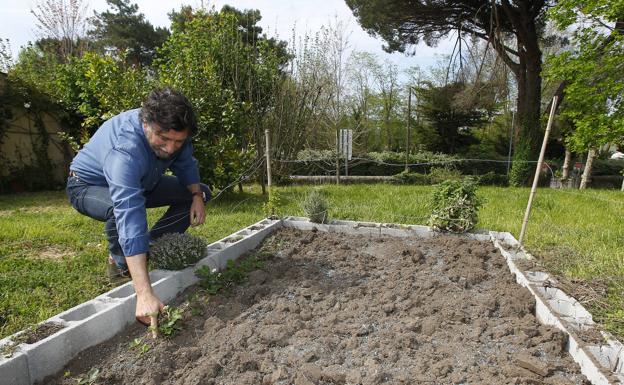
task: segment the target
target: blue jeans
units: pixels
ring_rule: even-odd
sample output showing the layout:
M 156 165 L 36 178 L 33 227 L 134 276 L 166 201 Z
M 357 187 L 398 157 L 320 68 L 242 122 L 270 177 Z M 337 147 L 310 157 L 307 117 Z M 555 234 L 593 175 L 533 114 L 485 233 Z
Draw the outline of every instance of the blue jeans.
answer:
M 66 192 L 72 206 L 82 214 L 105 223 L 105 230 L 108 241 L 108 248 L 110 254 L 119 268 L 124 271 L 128 270 L 124 254 L 118 240 L 118 236 L 113 208 L 113 204 L 108 187 L 90 185 L 75 176 L 69 176 L 67 183 Z M 190 225 L 190 209 L 193 197 L 186 186 L 182 185 L 175 176 L 162 176 L 160 180 L 154 189 L 144 194 L 146 200 L 145 204 L 146 208 L 169 206 L 169 208 L 150 230 L 150 242 L 157 239 L 165 233 L 184 233 Z M 205 195 L 205 203 L 211 198 L 210 188 L 204 184 L 199 184 Z

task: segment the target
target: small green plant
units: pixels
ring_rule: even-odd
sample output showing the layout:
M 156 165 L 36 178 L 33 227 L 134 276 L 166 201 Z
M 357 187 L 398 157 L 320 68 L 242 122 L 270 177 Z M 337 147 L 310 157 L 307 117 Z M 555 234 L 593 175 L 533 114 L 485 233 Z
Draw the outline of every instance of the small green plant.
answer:
M 477 185 L 472 179 L 465 179 L 461 181 L 451 180 L 437 185 L 433 193 L 432 202 L 432 213 L 429 219 L 429 225 L 438 230 L 462 233 L 471 230 L 476 225 L 478 210 L 481 204 L 479 199 L 476 194 Z
M 180 270 L 194 264 L 205 256 L 207 244 L 202 238 L 185 233 L 170 233 L 164 235 L 155 241 L 150 248 L 150 261 L 155 268 L 171 270 Z
M 136 338 L 131 342 L 129 343 L 129 347 L 132 349 L 136 348 L 143 342 L 143 338 L 142 338 L 138 337 L 140 338 Z
M 321 191 L 317 189 L 313 189 L 306 197 L 302 203 L 302 207 L 304 211 L 306 216 L 310 219 L 311 222 L 318 223 L 323 223 L 327 222 L 328 218 L 328 212 L 329 204 L 327 200 Z
M 198 293 L 194 293 L 190 295 L 189 295 L 187 299 L 187 302 L 191 312 L 192 317 L 193 316 L 203 316 L 204 312 L 203 309 L 202 302 L 206 302 L 205 298 Z
M 92 385 L 96 382 L 100 372 L 101 371 L 97 368 L 93 368 L 87 373 L 86 377 L 78 379 L 77 381 L 77 385 Z
M 129 348 L 138 350 L 138 357 L 141 357 L 151 349 L 151 346 L 147 343 L 143 342 L 143 338 L 142 337 L 140 338 L 136 338 L 129 344 Z
M 158 322 L 158 328 L 159 334 L 169 337 L 173 336 L 176 332 L 182 329 L 178 322 L 182 319 L 182 317 L 184 310 L 183 308 L 178 308 L 167 306 L 165 306 L 163 310 L 160 314 Z
M 281 197 L 279 191 L 280 190 L 269 188 L 268 193 L 268 201 L 263 204 L 263 210 L 267 216 L 267 217 L 272 218 L 279 218 L 281 214 L 280 212 L 281 202 Z
M 248 273 L 263 266 L 263 263 L 255 257 L 249 257 L 236 263 L 232 260 L 227 261 L 226 267 L 221 273 L 211 269 L 207 266 L 203 266 L 195 272 L 200 279 L 199 284 L 210 294 L 214 295 L 221 291 L 227 290 L 234 285 L 244 282 Z

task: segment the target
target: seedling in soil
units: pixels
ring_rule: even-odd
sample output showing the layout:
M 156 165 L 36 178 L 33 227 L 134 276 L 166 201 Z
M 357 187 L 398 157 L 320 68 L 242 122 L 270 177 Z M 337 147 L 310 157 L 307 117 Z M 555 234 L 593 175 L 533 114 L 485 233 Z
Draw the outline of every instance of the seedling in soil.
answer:
M 231 260 L 228 261 L 225 269 L 221 272 L 212 271 L 208 266 L 202 266 L 200 269 L 196 270 L 196 274 L 200 279 L 199 284 L 210 294 L 214 295 L 223 290 L 227 290 L 234 285 L 244 282 L 248 273 L 263 266 L 263 263 L 254 257 L 250 257 L 241 261 L 237 264 Z
M 135 338 L 128 346 L 132 349 L 137 349 L 138 351 L 138 357 L 141 357 L 151 349 L 151 346 L 147 343 L 143 342 L 143 338 Z
M 178 331 L 182 329 L 178 323 L 178 322 L 182 317 L 184 311 L 183 307 L 175 308 L 169 306 L 165 306 L 163 310 L 159 315 L 158 324 L 158 333 L 154 333 L 153 327 L 148 328 L 148 331 L 152 332 L 152 335 L 155 336 L 158 334 L 162 334 L 166 337 L 170 337 L 174 335 Z
M 129 347 L 132 349 L 136 348 L 143 342 L 143 338 L 135 338 L 131 343 L 130 341 Z
M 96 382 L 99 375 L 99 369 L 95 368 L 92 368 L 87 374 L 85 378 L 78 379 L 77 384 L 78 385 L 92 385 Z
M 139 350 L 138 357 L 141 357 L 150 350 L 151 346 L 149 344 L 145 343 L 143 343 L 142 345 L 141 343 Z
M 193 316 L 202 316 L 204 313 L 203 309 L 202 302 L 207 302 L 207 301 L 202 295 L 201 297 L 199 293 L 194 293 L 187 298 L 187 302 L 191 312 L 192 317 Z

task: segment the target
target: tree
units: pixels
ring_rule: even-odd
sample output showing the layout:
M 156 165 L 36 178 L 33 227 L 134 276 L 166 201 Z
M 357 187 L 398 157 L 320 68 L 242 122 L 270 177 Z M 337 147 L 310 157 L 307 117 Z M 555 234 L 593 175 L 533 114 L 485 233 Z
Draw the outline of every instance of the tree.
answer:
M 263 138 L 263 125 L 267 111 L 273 109 L 275 90 L 283 75 L 281 67 L 285 60 L 278 48 L 282 44 L 270 43 L 266 36 L 258 36 L 256 41 L 248 41 L 240 27 L 240 13 L 229 11 L 218 12 L 198 10 L 174 17 L 173 34 L 158 51 L 158 59 L 154 62 L 159 82 L 180 89 L 189 99 L 194 106 L 198 119 L 198 132 L 193 140 L 202 174 L 214 187 L 222 188 L 228 186 L 248 170 L 257 152 L 258 139 Z M 251 24 L 260 19 L 256 18 L 249 22 L 249 30 L 258 30 Z
M 475 137 L 471 133 L 471 129 L 483 123 L 484 114 L 483 110 L 472 108 L 465 108 L 457 103 L 456 98 L 467 87 L 464 83 L 457 82 L 437 87 L 428 82 L 415 89 L 418 97 L 418 111 L 435 129 L 438 135 L 438 144 L 436 148 L 445 153 L 452 154 L 460 151 L 476 141 Z
M 143 66 L 151 64 L 157 50 L 169 36 L 169 31 L 165 28 L 154 28 L 150 22 L 146 20 L 144 15 L 138 12 L 138 5 L 130 3 L 130 0 L 106 0 L 111 9 L 101 13 L 96 12 L 92 19 L 93 29 L 89 30 L 88 34 L 94 41 L 94 45 L 105 52 L 113 52 L 121 57 L 125 57 L 130 64 Z
M 617 143 L 624 140 L 624 111 L 623 107 L 624 79 L 622 68 L 624 61 L 624 1 L 590 0 L 577 1 L 561 0 L 549 13 L 559 29 L 575 28 L 572 37 L 573 49 L 551 56 L 547 59 L 546 72 L 548 78 L 563 84 L 562 90 L 564 98 L 561 108 L 561 116 L 571 122 L 574 128 L 565 140 L 574 151 L 588 151 L 588 159 L 583 187 L 589 178 L 591 161 L 599 146 L 613 142 Z
M 362 141 L 365 149 L 374 144 L 375 137 L 372 133 L 375 126 L 375 122 L 373 114 L 375 108 L 374 103 L 375 86 L 374 83 L 373 68 L 378 66 L 377 57 L 371 53 L 359 51 L 353 51 L 349 59 L 348 70 L 348 79 L 347 84 L 349 88 L 347 99 L 348 108 L 350 112 L 352 122 L 350 123 L 354 130 L 354 142 Z M 379 145 L 377 149 L 381 149 L 380 142 Z
M 458 36 L 458 44 L 462 44 L 462 36 L 472 35 L 489 42 L 501 58 L 514 74 L 517 84 L 518 92 L 516 104 L 520 132 L 515 159 L 524 160 L 537 154 L 540 142 L 540 113 L 542 56 L 539 43 L 540 31 L 548 4 L 546 0 L 511 1 L 507 0 L 496 2 L 482 0 L 478 1 L 420 0 L 415 1 L 399 0 L 346 0 L 362 27 L 372 34 L 382 37 L 388 43 L 384 48 L 389 51 L 404 51 L 422 40 L 429 45 L 435 45 L 443 38 L 456 31 Z M 528 169 L 520 173 L 519 178 L 523 183 L 528 179 Z M 523 163 L 514 163 L 515 168 Z
M 35 8 L 30 10 L 37 20 L 36 28 L 39 36 L 39 40 L 49 47 L 53 46 L 59 56 L 64 60 L 78 52 L 84 48 L 84 39 L 88 22 L 86 14 L 88 4 L 82 0 L 41 0 L 36 3 Z

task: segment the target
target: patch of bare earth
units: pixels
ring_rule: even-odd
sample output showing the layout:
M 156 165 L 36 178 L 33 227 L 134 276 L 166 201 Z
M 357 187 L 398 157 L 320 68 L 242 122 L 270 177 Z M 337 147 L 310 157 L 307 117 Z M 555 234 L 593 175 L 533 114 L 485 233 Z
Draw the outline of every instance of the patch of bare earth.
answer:
M 88 350 L 70 364 L 71 378 L 56 378 L 47 384 L 73 384 L 92 368 L 100 369 L 97 384 L 169 384 L 192 385 L 217 384 L 298 384 L 586 384 L 578 368 L 565 351 L 566 339 L 562 333 L 539 324 L 533 315 L 534 301 L 529 292 L 517 285 L 507 269 L 504 259 L 491 244 L 449 236 L 421 239 L 377 238 L 282 229 L 263 243 L 264 267 L 251 273 L 246 283 L 225 294 L 214 296 L 204 305 L 202 317 L 185 313 L 182 332 L 173 338 L 149 342 L 151 349 L 141 356 L 127 345 L 135 337 L 145 335 L 145 329 L 135 326 L 110 342 Z

